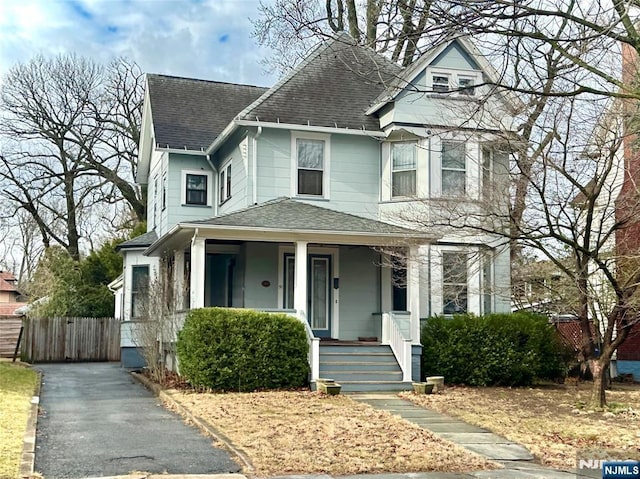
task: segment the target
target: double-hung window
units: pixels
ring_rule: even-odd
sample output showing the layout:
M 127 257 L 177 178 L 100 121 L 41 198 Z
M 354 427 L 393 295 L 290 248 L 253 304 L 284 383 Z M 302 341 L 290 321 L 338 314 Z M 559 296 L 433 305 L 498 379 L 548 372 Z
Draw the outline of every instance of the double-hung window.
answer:
M 460 95 L 475 96 L 475 83 L 473 78 L 469 77 L 465 77 L 459 76 L 458 79 L 458 86 Z
M 463 142 L 451 142 L 443 141 L 442 146 L 441 161 L 442 187 L 441 191 L 443 196 L 464 196 L 466 191 L 466 144 Z
M 443 314 L 457 314 L 467 312 L 468 308 L 468 272 L 467 268 L 468 254 L 461 252 L 442 252 L 442 280 L 443 302 Z
M 297 171 L 297 195 L 323 196 L 325 187 L 324 182 L 325 160 L 325 141 L 323 140 L 300 138 L 296 138 L 296 145 Z
M 449 76 L 445 74 L 432 74 L 432 91 L 438 93 L 445 93 L 450 91 L 449 83 Z
M 416 192 L 416 172 L 417 162 L 416 158 L 417 142 L 395 142 L 391 144 L 392 176 L 392 197 L 402 197 L 415 196 Z
M 187 173 L 186 178 L 185 203 L 189 205 L 207 205 L 208 193 L 208 175 L 192 174 Z
M 148 292 L 149 280 L 149 265 L 133 265 L 131 272 L 131 318 L 137 318 L 144 315 L 145 303 L 146 296 Z
M 219 176 L 219 203 L 221 204 L 228 200 L 231 196 L 231 170 L 231 160 L 221 170 Z

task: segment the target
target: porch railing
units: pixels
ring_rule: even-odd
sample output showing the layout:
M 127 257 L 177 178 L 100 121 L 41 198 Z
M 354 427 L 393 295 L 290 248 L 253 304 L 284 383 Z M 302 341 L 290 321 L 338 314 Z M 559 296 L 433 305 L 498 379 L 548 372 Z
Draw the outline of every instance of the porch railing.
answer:
M 317 380 L 319 376 L 320 352 L 320 339 L 314 335 L 304 312 L 291 309 L 262 309 L 262 311 L 269 312 L 275 312 L 288 314 L 295 317 L 302 322 L 305 328 L 309 347 L 308 356 L 308 360 L 311 371 L 311 376 L 310 380 L 313 382 Z
M 382 315 L 382 343 L 390 346 L 398 362 L 403 374 L 403 381 L 408 382 L 412 381 L 412 340 L 410 330 L 411 317 L 409 312 L 384 312 Z

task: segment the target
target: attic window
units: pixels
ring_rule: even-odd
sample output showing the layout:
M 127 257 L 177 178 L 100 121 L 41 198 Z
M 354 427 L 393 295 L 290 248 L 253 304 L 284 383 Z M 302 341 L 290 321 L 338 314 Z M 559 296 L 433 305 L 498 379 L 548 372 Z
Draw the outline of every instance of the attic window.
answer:
M 474 79 L 472 78 L 459 77 L 458 80 L 459 93 L 462 95 L 467 95 L 471 96 L 475 95 L 475 90 Z
M 444 93 L 449 92 L 449 77 L 445 75 L 433 75 L 432 80 L 432 91 L 439 93 Z

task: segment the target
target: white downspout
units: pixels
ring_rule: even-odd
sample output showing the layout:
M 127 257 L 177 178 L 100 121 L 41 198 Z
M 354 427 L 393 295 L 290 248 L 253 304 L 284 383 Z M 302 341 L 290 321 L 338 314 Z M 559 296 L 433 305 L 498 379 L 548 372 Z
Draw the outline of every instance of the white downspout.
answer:
M 253 153 L 252 174 L 253 178 L 252 185 L 252 204 L 255 205 L 257 204 L 257 197 L 258 193 L 257 182 L 258 181 L 257 174 L 258 169 L 257 166 L 257 153 L 258 149 L 257 142 L 262 133 L 262 126 L 258 126 L 256 135 L 253 138 Z

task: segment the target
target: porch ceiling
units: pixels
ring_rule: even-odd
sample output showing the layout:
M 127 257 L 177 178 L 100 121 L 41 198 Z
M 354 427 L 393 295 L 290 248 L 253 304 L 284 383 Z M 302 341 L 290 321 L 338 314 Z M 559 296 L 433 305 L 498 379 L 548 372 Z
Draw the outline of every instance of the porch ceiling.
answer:
M 148 255 L 155 255 L 181 248 L 194 236 L 209 239 L 251 241 L 282 242 L 306 241 L 312 243 L 378 246 L 405 246 L 430 243 L 438 238 L 433 235 L 379 221 L 331 210 L 288 198 L 280 198 L 272 201 L 206 220 L 178 224 L 166 235 L 155 242 L 144 252 Z

